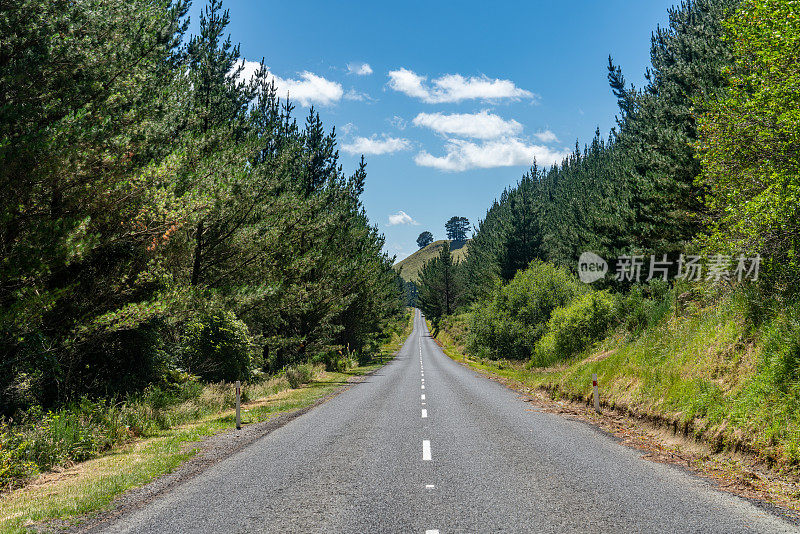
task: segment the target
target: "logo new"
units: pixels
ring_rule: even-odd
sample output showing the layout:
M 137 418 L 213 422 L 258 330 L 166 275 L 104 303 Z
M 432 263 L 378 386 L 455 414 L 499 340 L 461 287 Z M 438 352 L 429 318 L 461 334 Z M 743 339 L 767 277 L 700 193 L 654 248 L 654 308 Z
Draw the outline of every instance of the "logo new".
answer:
M 603 258 L 598 255 L 591 252 L 583 252 L 580 256 L 578 262 L 578 272 L 580 280 L 585 283 L 592 283 L 604 278 L 608 270 L 608 264 Z

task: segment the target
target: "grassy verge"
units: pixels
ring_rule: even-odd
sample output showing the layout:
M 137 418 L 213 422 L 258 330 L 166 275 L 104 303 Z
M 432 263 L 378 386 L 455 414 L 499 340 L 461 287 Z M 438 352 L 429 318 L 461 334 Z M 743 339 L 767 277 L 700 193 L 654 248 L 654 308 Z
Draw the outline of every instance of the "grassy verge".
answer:
M 480 371 L 498 376 L 525 388 L 546 390 L 551 397 L 589 401 L 592 389 L 592 374 L 597 372 L 604 406 L 638 416 L 709 444 L 714 452 L 728 450 L 749 452 L 772 468 L 796 474 L 800 457 L 800 393 L 796 382 L 776 380 L 775 352 L 791 346 L 791 324 L 787 330 L 780 316 L 755 330 L 747 325 L 735 300 L 725 300 L 679 316 L 669 315 L 634 336 L 622 329 L 577 356 L 558 364 L 543 368 L 531 367 L 525 362 L 479 358 L 466 354 L 469 314 L 447 318 L 443 323 L 438 337 L 447 355 Z
M 199 451 L 197 441 L 234 427 L 234 413 L 227 398 L 230 388 L 220 391 L 221 386 L 207 386 L 196 401 L 174 407 L 175 413 L 194 413 L 195 419 L 156 432 L 153 436 L 131 442 L 108 451 L 103 455 L 69 467 L 40 475 L 25 486 L 0 496 L 0 532 L 29 532 L 32 524 L 56 519 L 69 520 L 89 513 L 106 509 L 116 497 L 127 490 L 140 486 L 159 476 L 170 472 Z M 243 405 L 242 424 L 250 424 L 267 420 L 282 414 L 306 407 L 339 388 L 353 378 L 373 371 L 387 362 L 400 347 L 412 328 L 413 320 L 409 314 L 403 326 L 393 331 L 390 338 L 383 346 L 375 363 L 350 369 L 345 372 L 327 372 L 318 367 L 311 382 L 295 389 L 290 388 L 285 376 L 249 386 L 247 392 L 249 401 Z M 208 406 L 219 405 L 223 407 L 212 414 L 198 408 L 203 402 Z

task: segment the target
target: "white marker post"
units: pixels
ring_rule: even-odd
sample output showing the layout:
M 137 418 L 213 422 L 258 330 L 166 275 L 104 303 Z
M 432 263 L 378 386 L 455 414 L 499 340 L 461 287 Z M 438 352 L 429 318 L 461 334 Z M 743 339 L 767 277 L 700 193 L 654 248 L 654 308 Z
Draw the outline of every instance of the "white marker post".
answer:
M 237 380 L 235 384 L 236 392 L 236 429 L 239 430 L 241 429 L 241 419 L 240 415 L 241 397 L 241 382 Z
M 599 393 L 598 386 L 597 374 L 593 373 L 592 377 L 593 383 L 593 392 L 594 408 L 597 413 L 600 413 Z

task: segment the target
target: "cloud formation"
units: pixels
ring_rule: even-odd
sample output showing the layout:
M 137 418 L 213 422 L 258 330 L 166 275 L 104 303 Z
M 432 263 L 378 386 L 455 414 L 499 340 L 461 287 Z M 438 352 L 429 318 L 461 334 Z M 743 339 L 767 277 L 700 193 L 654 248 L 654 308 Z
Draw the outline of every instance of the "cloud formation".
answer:
M 532 135 L 537 138 L 539 141 L 544 143 L 557 142 L 559 141 L 556 135 L 552 131 L 547 130 L 535 133 Z
M 317 75 L 308 71 L 301 72 L 298 79 L 282 78 L 267 71 L 268 80 L 274 81 L 278 91 L 278 96 L 285 97 L 288 93 L 290 100 L 297 102 L 304 106 L 315 104 L 320 105 L 331 105 L 341 100 L 344 95 L 344 91 L 341 84 Z M 244 68 L 239 78 L 245 81 L 251 79 L 259 68 L 260 63 L 252 61 L 240 60 L 239 64 L 243 64 Z
M 376 100 L 365 93 L 359 92 L 352 88 L 344 94 L 344 100 L 357 101 L 362 101 L 375 102 Z
M 355 74 L 361 76 L 372 75 L 373 71 L 371 67 L 368 63 L 350 63 L 347 65 L 348 73 L 351 74 Z
M 411 216 L 404 212 L 405 211 L 400 210 L 395 214 L 389 215 L 389 219 L 388 226 L 403 225 L 420 225 Z
M 375 135 L 368 137 L 357 137 L 350 143 L 342 144 L 342 150 L 352 155 L 364 154 L 365 155 L 376 155 L 387 154 L 405 150 L 411 148 L 411 144 L 407 139 L 391 137 L 384 134 L 380 139 Z
M 474 99 L 494 101 L 505 99 L 513 100 L 534 99 L 535 95 L 529 91 L 519 88 L 511 80 L 492 79 L 484 75 L 479 77 L 465 77 L 459 74 L 448 74 L 432 80 L 432 86 L 426 83 L 427 77 L 420 75 L 406 68 L 402 68 L 389 72 L 389 87 L 394 90 L 427 103 L 453 103 Z
M 558 162 L 569 154 L 565 151 L 558 151 L 542 145 L 529 144 L 519 138 L 500 138 L 478 144 L 470 141 L 455 139 L 448 140 L 445 146 L 445 156 L 434 156 L 423 150 L 416 155 L 414 160 L 417 165 L 439 169 L 444 171 L 457 172 L 478 168 L 491 168 L 498 167 L 531 165 L 535 158 L 538 163 L 544 165 L 551 165 Z
M 522 124 L 512 119 L 507 121 L 495 114 L 491 114 L 484 110 L 479 113 L 467 114 L 420 113 L 412 120 L 415 126 L 429 128 L 440 134 L 485 139 L 491 139 L 503 136 L 514 136 L 520 134 L 523 128 Z

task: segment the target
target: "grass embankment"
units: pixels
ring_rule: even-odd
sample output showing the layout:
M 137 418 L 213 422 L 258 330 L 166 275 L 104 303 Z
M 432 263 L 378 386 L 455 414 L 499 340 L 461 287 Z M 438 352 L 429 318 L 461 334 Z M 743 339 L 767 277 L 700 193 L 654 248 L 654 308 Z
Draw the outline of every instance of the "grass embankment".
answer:
M 438 338 L 448 355 L 483 372 L 499 376 L 525 387 L 546 389 L 553 397 L 589 401 L 592 389 L 592 374 L 597 372 L 604 406 L 633 415 L 644 416 L 652 421 L 708 443 L 713 451 L 734 450 L 752 453 L 772 467 L 796 472 L 800 463 L 800 383 L 787 362 L 796 351 L 797 326 L 783 315 L 753 327 L 735 297 L 676 313 L 672 312 L 640 332 L 632 333 L 621 327 L 604 340 L 574 357 L 549 367 L 536 368 L 525 362 L 479 358 L 465 354 L 469 336 L 469 313 L 444 319 Z
M 125 491 L 143 485 L 157 477 L 170 472 L 201 450 L 198 441 L 234 427 L 233 393 L 230 385 L 207 385 L 197 397 L 164 409 L 158 416 L 176 423 L 146 438 L 135 440 L 109 450 L 101 456 L 40 475 L 18 489 L 0 494 L 0 533 L 29 532 L 33 524 L 56 519 L 67 520 L 108 508 L 114 499 Z M 292 389 L 285 375 L 243 387 L 243 396 L 249 400 L 242 405 L 242 425 L 264 421 L 311 405 L 321 398 L 335 391 L 354 378 L 371 372 L 385 364 L 400 348 L 413 327 L 413 315 L 409 314 L 405 327 L 393 332 L 372 364 L 352 368 L 344 372 L 328 372 L 321 366 L 316 367 L 311 382 Z
M 406 258 L 396 263 L 392 268 L 399 272 L 402 278 L 406 281 L 417 283 L 419 278 L 419 274 L 424 264 L 438 256 L 442 247 L 446 241 L 444 240 L 438 240 L 418 250 Z M 458 263 L 464 260 L 467 256 L 470 239 L 462 243 L 453 241 L 449 241 L 451 249 L 451 253 L 454 263 Z

